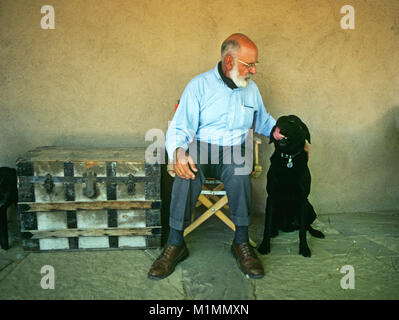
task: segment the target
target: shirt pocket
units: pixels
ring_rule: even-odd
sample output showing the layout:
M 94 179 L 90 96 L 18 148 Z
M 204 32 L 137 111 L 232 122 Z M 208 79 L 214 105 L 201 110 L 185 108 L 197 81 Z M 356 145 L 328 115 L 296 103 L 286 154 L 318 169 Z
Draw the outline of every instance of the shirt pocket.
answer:
M 231 124 L 231 129 L 249 129 L 251 128 L 253 124 L 254 114 L 254 108 L 253 106 L 241 104 L 241 105 L 235 107 L 233 120 Z

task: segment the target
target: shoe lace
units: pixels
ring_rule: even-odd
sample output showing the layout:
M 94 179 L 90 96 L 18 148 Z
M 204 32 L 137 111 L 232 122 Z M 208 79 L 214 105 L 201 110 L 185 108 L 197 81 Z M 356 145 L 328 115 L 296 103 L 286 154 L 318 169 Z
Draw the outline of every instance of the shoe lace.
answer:
M 157 257 L 156 263 L 164 268 L 166 268 L 167 267 L 169 262 L 168 262 L 170 258 L 171 252 L 173 248 L 172 246 L 166 246 L 158 258 Z
M 243 255 L 246 256 L 256 257 L 256 256 L 251 246 L 247 243 L 243 243 L 242 245 L 241 243 L 241 250 Z
M 162 254 L 162 256 L 164 256 L 169 257 L 173 248 L 172 246 L 167 246 L 164 250 Z

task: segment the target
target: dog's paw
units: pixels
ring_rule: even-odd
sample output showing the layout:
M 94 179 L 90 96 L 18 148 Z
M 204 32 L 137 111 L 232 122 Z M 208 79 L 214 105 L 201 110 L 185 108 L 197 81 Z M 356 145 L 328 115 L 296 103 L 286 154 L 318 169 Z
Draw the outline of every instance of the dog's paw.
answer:
M 258 248 L 259 249 L 257 249 L 259 253 L 263 255 L 266 254 L 270 253 L 270 243 L 262 242 Z
M 325 238 L 325 236 L 322 232 L 312 228 L 309 231 L 309 232 L 313 237 L 320 238 Z
M 308 246 L 306 245 L 300 245 L 299 250 L 299 254 L 300 254 L 305 257 L 311 257 L 311 252 Z

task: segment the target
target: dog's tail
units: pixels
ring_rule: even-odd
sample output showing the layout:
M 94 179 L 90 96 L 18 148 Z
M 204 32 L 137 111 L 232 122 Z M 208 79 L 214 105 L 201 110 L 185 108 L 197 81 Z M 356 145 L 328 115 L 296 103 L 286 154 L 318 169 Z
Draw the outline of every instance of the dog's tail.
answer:
M 315 229 L 311 227 L 312 222 L 313 223 L 316 218 L 316 213 L 313 207 L 307 199 L 308 212 L 307 210 L 308 215 L 307 216 L 307 220 L 308 230 L 310 234 L 314 237 L 319 238 L 325 238 L 324 234 L 322 232 Z
M 310 226 L 309 226 L 308 230 L 310 234 L 314 237 L 319 238 L 325 238 L 324 234 L 322 232 L 315 229 Z

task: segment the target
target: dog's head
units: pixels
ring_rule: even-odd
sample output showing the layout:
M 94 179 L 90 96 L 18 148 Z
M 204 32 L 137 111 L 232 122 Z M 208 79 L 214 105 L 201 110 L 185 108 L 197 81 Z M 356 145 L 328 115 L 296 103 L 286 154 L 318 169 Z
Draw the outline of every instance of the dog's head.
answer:
M 303 149 L 305 144 L 306 139 L 310 144 L 310 134 L 308 129 L 306 125 L 302 122 L 300 118 L 294 115 L 289 115 L 287 116 L 282 116 L 277 120 L 276 124 L 273 128 L 270 135 L 270 139 L 269 143 L 274 143 L 277 151 L 289 154 L 293 154 L 298 152 Z M 279 133 L 285 137 L 277 140 L 276 140 L 274 136 L 274 132 L 279 129 Z

